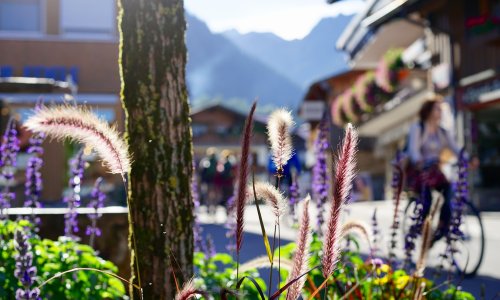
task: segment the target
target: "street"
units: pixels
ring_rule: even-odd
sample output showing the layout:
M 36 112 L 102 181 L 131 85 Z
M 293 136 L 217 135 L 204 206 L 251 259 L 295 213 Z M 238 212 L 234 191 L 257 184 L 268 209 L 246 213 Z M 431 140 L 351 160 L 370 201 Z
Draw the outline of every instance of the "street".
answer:
M 486 299 L 492 299 L 500 290 L 500 258 L 496 254 L 500 248 L 500 230 L 496 230 L 500 225 L 500 212 L 485 212 L 481 214 L 486 240 L 483 260 L 477 276 L 471 279 L 465 279 L 460 283 L 460 277 L 454 284 L 460 284 L 464 290 L 470 292 L 475 296 L 479 298 L 484 287 Z M 374 209 L 377 209 L 377 218 L 382 241 L 378 243 L 382 253 L 389 242 L 389 236 L 388 232 L 393 218 L 393 207 L 391 201 L 377 201 L 379 202 L 356 203 L 350 204 L 347 212 L 344 216 L 344 220 L 355 219 L 370 224 Z M 242 262 L 265 254 L 265 250 L 262 242 L 260 226 L 255 206 L 247 206 L 245 213 L 245 233 L 241 256 Z M 225 247 L 227 240 L 225 236 L 226 230 L 224 226 L 226 217 L 224 209 L 220 206 L 215 216 L 207 216 L 203 206 L 197 216 L 204 227 L 204 235 L 209 234 L 214 237 L 217 252 L 226 252 Z M 281 236 L 283 245 L 288 241 L 294 241 L 296 237 L 296 230 L 291 227 L 285 219 L 282 223 Z M 274 217 L 270 209 L 263 205 L 261 209 L 266 229 L 269 233 L 274 223 Z M 438 244 L 429 252 L 428 263 L 428 273 L 432 272 L 432 267 L 437 266 L 437 258 L 440 250 Z M 315 219 L 316 212 L 315 205 L 311 203 L 310 210 L 312 219 L 311 224 L 316 224 Z M 398 248 L 402 248 L 402 236 L 398 240 Z M 403 210 L 406 204 L 402 202 L 401 206 Z M 470 253 L 471 258 L 478 253 Z M 402 251 L 397 254 L 402 258 Z M 366 247 L 361 250 L 366 253 Z

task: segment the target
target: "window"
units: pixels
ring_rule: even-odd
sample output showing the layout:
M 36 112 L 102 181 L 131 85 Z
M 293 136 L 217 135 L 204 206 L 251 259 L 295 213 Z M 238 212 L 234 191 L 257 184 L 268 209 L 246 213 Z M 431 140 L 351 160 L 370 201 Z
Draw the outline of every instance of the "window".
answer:
M 204 124 L 192 124 L 192 131 L 193 137 L 197 137 L 202 135 L 208 132 L 208 126 Z
M 114 36 L 116 32 L 115 28 L 116 18 L 116 5 L 114 0 L 61 0 L 61 14 L 60 18 L 61 26 L 61 33 L 68 35 L 99 37 L 107 37 Z
M 0 31 L 10 31 L 33 32 L 41 32 L 41 7 L 40 0 L 0 0 Z

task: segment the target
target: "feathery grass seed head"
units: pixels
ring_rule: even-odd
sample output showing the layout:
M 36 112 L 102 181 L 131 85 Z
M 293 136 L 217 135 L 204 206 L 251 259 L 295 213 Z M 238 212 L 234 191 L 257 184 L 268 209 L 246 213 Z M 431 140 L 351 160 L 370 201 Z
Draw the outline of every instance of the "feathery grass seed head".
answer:
M 127 147 L 125 143 L 116 130 L 105 121 L 93 114 L 90 110 L 75 106 L 57 106 L 53 107 L 43 107 L 35 111 L 33 115 L 28 118 L 24 125 L 30 130 L 34 132 L 42 132 L 54 138 L 60 139 L 69 138 L 92 147 L 102 159 L 104 163 L 109 169 L 111 173 L 117 173 L 123 175 L 130 169 L 130 160 Z
M 279 109 L 270 114 L 267 127 L 269 141 L 271 146 L 272 158 L 279 174 L 282 172 L 284 167 L 292 156 L 293 149 L 291 136 L 290 133 L 294 123 L 291 113 L 284 109 Z
M 282 216 L 286 209 L 287 201 L 283 196 L 283 194 L 272 185 L 266 182 L 255 182 L 255 190 L 257 199 L 264 199 L 266 203 L 268 203 L 272 208 L 276 218 L 277 223 L 279 219 Z M 251 188 L 251 192 L 249 195 L 253 198 L 253 190 Z

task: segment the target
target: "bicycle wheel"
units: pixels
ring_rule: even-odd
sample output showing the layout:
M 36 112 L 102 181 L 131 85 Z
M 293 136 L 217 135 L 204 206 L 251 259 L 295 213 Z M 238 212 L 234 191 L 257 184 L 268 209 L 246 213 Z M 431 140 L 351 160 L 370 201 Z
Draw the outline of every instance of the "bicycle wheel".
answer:
M 452 254 L 453 262 L 458 271 L 466 277 L 473 277 L 477 272 L 482 262 L 484 253 L 485 243 L 484 231 L 482 222 L 479 211 L 470 202 L 466 202 L 464 209 L 460 231 L 462 232 L 462 236 L 455 242 L 454 253 Z
M 445 237 L 433 242 L 431 247 L 427 251 L 427 267 L 440 267 L 449 269 L 451 267 L 449 263 L 443 259 L 443 254 L 446 253 L 447 246 Z M 417 200 L 413 198 L 408 203 L 405 209 L 402 221 L 403 244 L 405 243 L 411 226 L 415 226 L 415 221 L 413 218 L 415 214 L 417 206 Z M 422 238 L 421 233 L 422 227 L 412 229 L 416 231 L 417 235 L 413 240 L 414 246 L 413 251 L 413 258 L 417 257 L 422 249 Z M 437 212 L 433 219 L 432 225 L 431 226 L 433 232 L 438 228 L 440 207 L 438 207 Z

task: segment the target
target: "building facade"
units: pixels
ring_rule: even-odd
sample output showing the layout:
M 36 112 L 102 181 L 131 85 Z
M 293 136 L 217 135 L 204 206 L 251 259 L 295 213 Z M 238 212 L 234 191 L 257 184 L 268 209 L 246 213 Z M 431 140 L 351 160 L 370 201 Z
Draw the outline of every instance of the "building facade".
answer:
M 102 117 L 118 126 L 122 131 L 124 117 L 119 99 L 120 83 L 118 64 L 117 4 L 115 0 L 0 0 L 0 78 L 7 79 L 49 78 L 59 82 L 69 82 L 71 87 L 69 91 L 62 91 L 49 92 L 36 89 L 0 90 L 0 100 L 12 109 L 12 115 L 22 122 L 31 111 L 36 101 L 41 97 L 47 103 L 55 103 L 74 102 L 90 106 Z M 64 172 L 52 172 L 66 169 L 66 152 L 61 142 L 47 141 L 45 147 L 45 160 L 50 162 L 51 168 L 43 168 L 43 174 L 45 183 L 43 198 L 52 201 L 58 201 L 66 184 Z
M 337 42 L 337 47 L 348 54 L 353 68 L 379 68 L 381 58 L 393 47 L 401 48 L 402 69 L 408 74 L 398 80 L 390 96 L 380 104 L 378 109 L 371 110 L 367 117 L 357 120 L 360 135 L 376 137 L 374 156 L 382 155 L 386 157 L 387 179 L 391 178 L 389 162 L 405 140 L 409 125 L 413 122 L 421 103 L 431 94 L 439 94 L 443 96 L 450 112 L 442 125 L 454 132 L 459 143 L 481 160 L 479 171 L 472 172 L 473 198 L 481 209 L 499 208 L 495 195 L 500 191 L 494 175 L 500 170 L 499 154 L 500 150 L 500 87 L 499 83 L 500 51 L 500 0 L 468 0 L 450 1 L 410 0 L 404 1 L 382 0 L 368 0 L 365 7 L 351 22 Z M 332 117 L 335 124 L 335 117 L 343 122 L 353 120 L 349 116 L 349 110 L 332 109 Z

